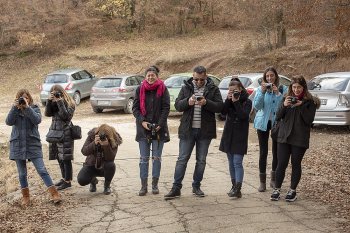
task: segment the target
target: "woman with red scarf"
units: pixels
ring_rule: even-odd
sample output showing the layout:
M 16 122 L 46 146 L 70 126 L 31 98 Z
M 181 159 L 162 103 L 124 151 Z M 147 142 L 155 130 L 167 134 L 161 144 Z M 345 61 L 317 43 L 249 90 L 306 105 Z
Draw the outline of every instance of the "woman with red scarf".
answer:
M 288 167 L 289 160 L 291 157 L 292 171 L 290 188 L 286 195 L 285 200 L 289 202 L 293 202 L 297 199 L 296 190 L 298 184 L 300 180 L 302 171 L 301 164 L 304 154 L 309 147 L 310 129 L 315 116 L 316 110 L 320 105 L 320 100 L 309 93 L 306 82 L 303 76 L 297 76 L 292 78 L 291 84 L 288 89 L 287 95 L 282 102 L 280 107 L 276 115 L 276 121 L 280 121 L 277 139 L 277 156 L 278 162 L 276 172 L 276 186 L 271 196 L 271 200 L 278 201 L 280 197 L 280 191 L 285 175 L 286 168 Z
M 139 196 L 144 196 L 148 191 L 148 176 L 150 153 L 152 150 L 152 194 L 159 194 L 158 184 L 161 167 L 161 157 L 164 143 L 170 141 L 167 123 L 167 119 L 170 109 L 170 98 L 169 93 L 163 81 L 159 77 L 159 69 L 155 66 L 150 66 L 145 73 L 145 78 L 140 87 L 136 90 L 133 107 L 133 113 L 136 120 L 136 125 L 137 131 L 136 136 L 136 140 L 139 144 L 140 156 L 140 161 L 139 165 L 140 169 L 141 189 L 139 192 Z

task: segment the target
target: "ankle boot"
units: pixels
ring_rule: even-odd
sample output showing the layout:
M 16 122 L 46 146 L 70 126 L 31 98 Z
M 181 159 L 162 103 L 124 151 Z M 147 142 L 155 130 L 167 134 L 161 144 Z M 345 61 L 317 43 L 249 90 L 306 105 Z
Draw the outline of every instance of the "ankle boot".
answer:
M 233 192 L 232 191 L 232 196 L 229 197 L 241 198 L 242 196 L 241 191 L 242 183 L 238 182 L 237 181 L 236 186 Z
M 51 186 L 48 188 L 48 192 L 49 192 L 52 198 L 52 201 L 55 203 L 53 204 L 57 204 L 61 202 L 61 198 L 59 193 L 58 193 L 56 188 L 53 184 L 53 186 Z
M 158 184 L 159 178 L 153 177 L 152 180 L 152 193 L 155 194 L 159 194 Z
M 98 183 L 98 179 L 95 177 L 91 180 L 89 190 L 91 192 L 96 192 L 97 188 L 96 186 Z
M 231 190 L 227 193 L 229 197 L 230 196 L 231 198 L 230 194 L 231 196 L 236 186 L 236 184 L 235 179 L 231 179 L 232 186 Z
M 142 180 L 141 178 L 141 184 L 142 186 L 139 192 L 139 196 L 145 196 L 148 191 L 147 188 L 148 184 L 148 180 L 147 178 L 143 178 Z
M 104 189 L 103 193 L 106 195 L 112 194 L 111 193 L 111 188 L 110 187 L 111 181 L 105 181 L 104 184 Z
M 266 173 L 261 173 L 259 174 L 260 178 L 260 187 L 258 189 L 259 192 L 265 192 L 266 190 Z
M 276 172 L 275 171 L 271 171 L 271 172 L 270 176 L 271 174 L 270 186 L 271 188 L 275 188 L 275 184 Z
M 21 189 L 22 197 L 22 206 L 25 207 L 29 205 L 30 205 L 30 198 L 29 189 L 28 187 L 26 188 Z

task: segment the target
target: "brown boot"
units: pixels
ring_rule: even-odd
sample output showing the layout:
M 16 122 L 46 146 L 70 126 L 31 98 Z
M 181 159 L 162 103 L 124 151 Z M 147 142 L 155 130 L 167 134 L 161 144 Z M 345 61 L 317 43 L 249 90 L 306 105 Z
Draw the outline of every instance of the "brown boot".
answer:
M 51 195 L 52 199 L 55 204 L 57 204 L 61 202 L 61 198 L 59 193 L 58 193 L 56 188 L 53 184 L 53 186 L 50 186 L 48 189 L 48 191 Z
M 26 188 L 21 189 L 22 195 L 22 206 L 26 207 L 26 206 L 30 205 L 30 198 L 29 189 L 28 187 Z

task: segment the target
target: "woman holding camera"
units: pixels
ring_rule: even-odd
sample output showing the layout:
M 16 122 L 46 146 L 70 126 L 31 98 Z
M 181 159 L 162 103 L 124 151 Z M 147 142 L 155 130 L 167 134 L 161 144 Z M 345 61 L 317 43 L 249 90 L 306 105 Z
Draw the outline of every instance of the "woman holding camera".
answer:
M 303 76 L 297 76 L 292 78 L 292 81 L 288 89 L 287 95 L 283 100 L 277 113 L 276 120 L 280 121 L 277 139 L 278 145 L 277 149 L 278 163 L 276 171 L 276 186 L 271 196 L 271 200 L 277 201 L 280 197 L 280 191 L 285 175 L 285 171 L 291 157 L 292 171 L 290 188 L 286 195 L 285 200 L 289 202 L 293 202 L 297 199 L 296 190 L 298 184 L 300 180 L 302 171 L 301 164 L 304 154 L 309 147 L 310 129 L 315 116 L 316 110 L 320 105 L 320 100 L 310 94 L 307 88 L 307 84 Z
M 72 176 L 73 174 L 72 168 L 72 164 L 74 149 L 74 141 L 71 136 L 71 132 L 69 126 L 75 110 L 75 104 L 73 100 L 63 88 L 59 85 L 53 85 L 50 90 L 50 95 L 49 95 L 45 110 L 45 116 L 52 117 L 52 122 L 50 127 L 49 132 L 51 131 L 63 134 L 62 139 L 58 142 L 49 143 L 49 159 L 58 161 L 60 167 L 62 178 L 59 182 L 54 185 L 58 186 L 57 190 L 62 190 L 71 187 Z
M 243 156 L 247 153 L 248 143 L 249 121 L 249 115 L 252 107 L 252 103 L 250 99 L 248 99 L 248 94 L 239 79 L 237 78 L 232 78 L 229 84 L 229 91 L 222 113 L 227 116 L 220 144 L 219 150 L 227 153 L 227 159 L 228 157 L 230 175 L 231 177 L 232 187 L 228 194 L 229 197 L 242 198 L 241 189 L 244 175 L 243 162 Z
M 283 97 L 287 90 L 287 87 L 280 85 L 279 81 L 279 77 L 275 68 L 269 66 L 264 72 L 262 81 L 261 86 L 257 89 L 256 94 L 253 101 L 253 107 L 257 112 L 254 121 L 254 128 L 257 129 L 257 133 L 259 142 L 259 148 L 260 152 L 259 161 L 259 171 L 260 185 L 258 189 L 259 192 L 264 192 L 266 189 L 266 173 L 268 150 L 269 137 L 270 131 L 275 122 L 275 118 L 278 107 Z M 273 154 L 272 165 L 270 187 L 275 188 L 275 173 L 277 165 L 277 142 L 274 140 L 272 140 L 272 156 Z
M 22 89 L 17 92 L 14 103 L 6 119 L 6 124 L 13 127 L 12 128 L 10 143 L 10 159 L 16 162 L 22 195 L 22 206 L 28 206 L 30 203 L 30 197 L 27 176 L 27 160 L 32 162 L 35 167 L 38 174 L 40 175 L 53 199 L 54 203 L 59 203 L 61 199 L 54 185 L 50 176 L 45 167 L 43 159 L 42 148 L 38 126 L 41 122 L 41 115 L 40 108 L 36 105 L 33 104 L 33 100 L 28 90 Z
M 122 142 L 122 138 L 117 132 L 114 127 L 110 126 L 106 124 L 102 124 L 100 127 L 94 128 L 88 132 L 88 136 L 81 150 L 82 154 L 85 156 L 87 156 L 83 167 L 80 171 L 77 178 L 79 184 L 83 186 L 90 184 L 89 192 L 96 192 L 96 185 L 98 181 L 96 177 L 104 177 L 104 189 L 103 193 L 107 195 L 111 193 L 110 185 L 115 173 L 116 167 L 114 161 L 115 157 L 117 153 L 118 147 Z
M 136 120 L 136 125 L 137 131 L 136 136 L 136 140 L 139 144 L 140 156 L 140 161 L 139 165 L 140 169 L 141 187 L 139 192 L 139 196 L 144 196 L 148 191 L 148 173 L 149 167 L 150 149 L 152 152 L 152 194 L 159 194 L 158 184 L 161 167 L 161 157 L 164 143 L 170 141 L 167 123 L 167 119 L 170 109 L 170 98 L 169 93 L 163 81 L 159 77 L 159 68 L 152 66 L 145 71 L 145 79 L 136 91 L 133 107 L 133 113 Z

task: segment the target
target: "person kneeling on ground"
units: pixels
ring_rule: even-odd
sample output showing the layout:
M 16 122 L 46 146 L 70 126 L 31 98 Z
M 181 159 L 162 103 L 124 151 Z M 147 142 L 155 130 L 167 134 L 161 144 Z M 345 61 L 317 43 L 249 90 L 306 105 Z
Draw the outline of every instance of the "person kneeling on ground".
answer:
M 122 143 L 122 139 L 120 135 L 116 131 L 113 127 L 106 124 L 102 124 L 102 125 L 89 131 L 88 136 L 83 146 L 81 151 L 83 155 L 87 157 L 82 169 L 80 171 L 77 178 L 79 185 L 84 186 L 90 184 L 89 192 L 96 192 L 96 185 L 98 181 L 96 177 L 105 177 L 104 189 L 103 193 L 107 195 L 111 193 L 110 185 L 114 175 L 116 167 L 114 161 L 118 148 L 118 146 Z

